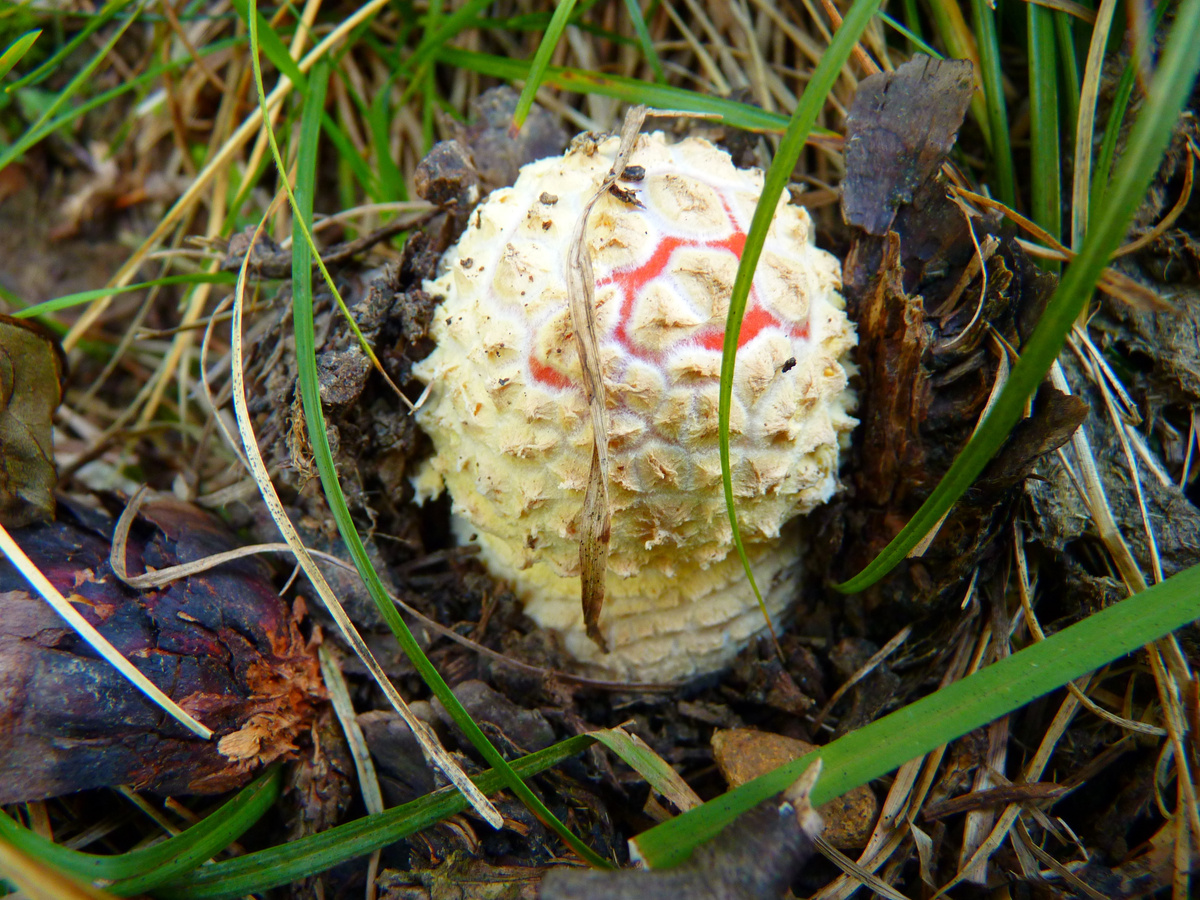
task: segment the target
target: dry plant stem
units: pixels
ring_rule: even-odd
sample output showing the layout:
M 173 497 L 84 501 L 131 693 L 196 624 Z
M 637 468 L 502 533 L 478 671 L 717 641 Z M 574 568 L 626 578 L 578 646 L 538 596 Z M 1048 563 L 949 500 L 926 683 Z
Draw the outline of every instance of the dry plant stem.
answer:
M 205 166 L 183 194 L 161 218 L 151 233 L 108 283 L 107 287 L 120 288 L 129 284 L 144 260 L 181 216 L 195 204 L 200 193 L 252 135 L 256 134 L 262 123 L 262 109 L 256 106 L 229 139 Z M 389 0 L 370 0 L 335 28 L 297 64 L 301 73 L 306 73 L 344 37 L 386 4 Z M 74 324 L 62 341 L 64 350 L 70 351 L 108 308 L 112 300 L 110 296 L 93 302 Z M 265 107 L 269 110 L 279 105 L 295 87 L 285 76 L 281 78 L 266 100 Z
M 1200 157 L 1200 150 L 1189 138 L 1188 145 L 1187 167 L 1185 171 L 1185 180 L 1179 198 L 1165 217 L 1150 231 L 1114 252 L 1114 258 L 1126 256 L 1143 248 L 1166 232 L 1186 209 L 1190 200 L 1194 182 L 1194 166 L 1196 158 Z
M 61 617 L 102 657 L 143 693 L 186 728 L 204 740 L 212 738 L 212 732 L 181 708 L 123 657 L 70 603 L 32 562 L 4 528 L 0 525 L 0 550 Z
M 586 242 L 587 220 L 595 204 L 617 181 L 624 171 L 626 159 L 634 146 L 646 115 L 645 107 L 639 105 L 628 111 L 622 129 L 620 145 L 609 173 L 583 209 L 574 227 L 568 246 L 567 291 L 582 376 L 582 385 L 590 410 L 593 433 L 593 450 L 588 483 L 581 515 L 580 533 L 581 599 L 587 635 L 606 653 L 608 648 L 599 626 L 604 597 L 611 524 L 608 491 L 608 430 L 605 397 L 601 368 L 594 298 L 595 284 L 589 247 Z
M 393 707 L 413 732 L 428 760 L 440 770 L 466 798 L 481 817 L 495 828 L 502 828 L 503 820 L 499 813 L 443 748 L 432 731 L 413 714 L 361 637 L 296 532 L 272 484 L 251 426 L 246 399 L 242 360 L 242 313 L 248 263 L 251 256 L 248 252 L 239 273 L 234 295 L 231 362 L 233 397 L 239 430 L 249 466 L 268 510 L 342 634 L 362 661 Z M 267 217 L 265 215 L 255 232 L 252 245 L 258 240 Z M 275 202 L 279 202 L 283 195 L 278 195 Z
M 1036 844 L 1032 839 L 1025 824 L 1024 819 L 1018 816 L 1012 836 L 1019 839 L 1034 857 L 1045 865 L 1082 896 L 1098 900 L 1110 900 L 1107 896 L 1097 891 L 1051 855 Z
M 977 771 L 972 790 L 976 792 L 986 791 L 996 785 L 997 781 L 992 772 L 1003 772 L 1006 762 L 1008 741 L 1010 736 L 1010 716 L 1004 716 L 988 725 L 988 738 L 987 763 Z M 995 821 L 995 813 L 992 809 L 972 810 L 967 814 L 960 853 L 960 871 L 975 848 L 979 846 Z M 987 884 L 987 860 L 981 860 L 965 873 L 965 879 L 981 885 Z M 999 660 L 1009 655 L 1008 639 L 997 635 L 997 640 L 993 642 L 994 660 Z
M 853 49 L 854 57 L 868 75 L 877 74 L 881 72 L 879 65 L 869 56 L 860 42 L 856 42 Z M 822 7 L 832 22 L 835 31 L 842 27 L 842 17 L 832 0 L 821 0 Z
M 195 336 L 191 328 L 198 320 L 207 302 L 212 286 L 208 283 L 201 283 L 194 288 L 180 325 L 182 329 L 173 339 L 170 351 L 152 378 L 153 388 L 138 418 L 138 425 L 144 426 L 153 421 L 164 391 L 194 342 Z M 214 179 L 205 237 L 210 240 L 216 238 L 220 233 L 225 216 L 228 191 L 228 169 L 222 169 Z M 209 274 L 219 271 L 219 262 L 213 261 L 206 267 Z M 186 414 L 181 402 L 179 419 L 186 419 Z M 185 386 L 181 384 L 181 398 L 186 396 Z

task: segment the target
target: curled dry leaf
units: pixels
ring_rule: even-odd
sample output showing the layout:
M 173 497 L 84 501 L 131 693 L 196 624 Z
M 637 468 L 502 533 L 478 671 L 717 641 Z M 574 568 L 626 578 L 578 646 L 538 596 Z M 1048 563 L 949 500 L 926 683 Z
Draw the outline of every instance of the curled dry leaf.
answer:
M 190 713 L 210 724 L 219 740 L 203 742 L 186 733 L 85 645 L 7 563 L 0 564 L 0 803 L 25 801 L 118 783 L 169 793 L 217 793 L 237 787 L 261 766 L 293 753 L 295 738 L 310 727 L 322 689 L 316 661 L 287 605 L 277 595 L 263 563 L 245 558 L 158 589 L 137 592 L 120 583 L 108 565 L 112 523 L 105 515 L 71 505 L 57 523 L 33 525 L 15 532 L 13 537 L 59 590 L 130 661 Z M 177 500 L 161 499 L 146 505 L 129 547 L 130 566 L 163 568 L 232 548 L 232 538 L 215 518 Z
M 53 519 L 55 509 L 54 494 L 56 475 L 52 445 L 52 416 L 61 399 L 64 360 L 56 341 L 34 324 L 0 315 L 0 521 L 5 527 L 17 528 L 35 521 Z

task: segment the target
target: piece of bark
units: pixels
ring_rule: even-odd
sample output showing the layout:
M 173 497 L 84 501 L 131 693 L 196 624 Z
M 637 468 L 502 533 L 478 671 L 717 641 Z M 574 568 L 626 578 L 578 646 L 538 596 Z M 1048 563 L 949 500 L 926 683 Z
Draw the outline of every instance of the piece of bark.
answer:
M 844 220 L 874 235 L 886 235 L 900 206 L 912 200 L 915 191 L 935 173 L 954 143 L 973 91 L 973 66 L 968 60 L 937 60 L 919 54 L 892 72 L 874 74 L 861 81 L 846 123 L 845 148 L 847 175 L 842 183 Z
M 166 793 L 221 793 L 243 784 L 257 769 L 294 751 L 293 738 L 308 728 L 323 690 L 314 654 L 301 635 L 291 610 L 276 594 L 264 563 L 248 557 L 159 588 L 137 592 L 116 579 L 109 565 L 111 519 L 80 508 L 53 523 L 16 530 L 14 539 L 69 601 L 142 673 L 216 734 L 204 742 L 173 721 L 80 639 L 7 561 L 0 561 L 0 804 L 24 801 L 117 784 Z M 236 546 L 218 519 L 173 499 L 160 499 L 145 504 L 128 546 L 127 564 L 131 573 L 193 561 Z
M 831 559 L 826 577 L 840 582 L 860 572 L 899 531 L 931 493 L 970 438 L 993 391 L 1004 345 L 1020 350 L 1056 281 L 1035 266 L 1016 243 L 1011 229 L 996 214 L 980 214 L 951 199 L 941 168 L 970 96 L 969 68 L 943 68 L 922 60 L 861 89 L 851 109 L 843 206 L 846 221 L 860 224 L 844 263 L 843 280 L 848 312 L 859 325 L 859 426 L 842 470 L 851 490 L 812 515 L 813 557 Z M 977 572 L 980 585 L 1008 558 L 998 541 L 1016 513 L 1022 483 L 1038 456 L 1066 437 L 1079 410 L 1047 402 L 1035 415 L 1046 418 L 1023 425 L 997 462 L 990 481 L 979 484 L 956 503 L 921 558 L 902 561 L 887 578 L 862 593 L 850 613 L 871 637 L 890 633 L 941 606 L 961 601 L 966 581 Z M 888 142 L 903 150 L 898 164 L 886 162 Z

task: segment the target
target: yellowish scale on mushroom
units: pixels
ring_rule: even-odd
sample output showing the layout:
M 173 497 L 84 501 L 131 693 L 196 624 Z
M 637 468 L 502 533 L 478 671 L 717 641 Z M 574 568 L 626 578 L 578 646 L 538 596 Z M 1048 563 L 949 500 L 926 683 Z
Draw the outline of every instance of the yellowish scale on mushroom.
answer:
M 700 138 L 670 144 L 661 134 L 641 135 L 627 164 L 643 169 L 638 179 L 621 182 L 619 195 L 602 196 L 589 219 L 586 239 L 593 261 L 600 356 L 609 420 L 611 539 L 602 627 L 611 652 L 603 653 L 585 634 L 580 600 L 578 525 L 592 449 L 591 427 L 566 297 L 566 242 L 578 216 L 613 164 L 619 139 L 580 143 L 564 156 L 527 165 L 513 187 L 494 192 L 482 205 L 426 290 L 445 298 L 432 330 L 438 348 L 413 371 L 431 387 L 418 419 L 437 449 L 415 480 L 419 501 L 448 489 L 460 538 L 478 540 L 483 561 L 496 576 L 511 583 L 535 622 L 558 633 L 565 647 L 587 670 L 627 680 L 671 681 L 719 669 L 766 626 L 733 547 L 722 494 L 717 444 L 721 348 L 733 279 L 762 181 L 761 171 L 736 169 L 728 155 Z M 793 521 L 836 493 L 839 453 L 855 423 L 846 362 L 856 339 L 840 294 L 840 264 L 813 244 L 811 223 L 804 209 L 781 200 L 768 236 L 742 328 L 730 426 L 733 480 L 746 547 L 772 618 L 781 617 L 795 600 L 802 556 Z

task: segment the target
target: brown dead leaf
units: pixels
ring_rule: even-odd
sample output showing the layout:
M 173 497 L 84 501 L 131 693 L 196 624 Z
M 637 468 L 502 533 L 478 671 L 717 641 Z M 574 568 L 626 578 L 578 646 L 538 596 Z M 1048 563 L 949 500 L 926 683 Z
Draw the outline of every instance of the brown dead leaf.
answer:
M 914 191 L 934 174 L 953 145 L 973 91 L 973 65 L 967 60 L 937 60 L 918 55 L 891 73 L 874 74 L 860 82 L 856 98 L 847 120 L 845 144 L 847 176 L 842 185 L 844 216 L 848 224 L 857 225 L 872 235 L 886 235 L 899 207 L 913 199 Z
M 730 787 L 736 787 L 816 749 L 815 745 L 796 739 L 751 728 L 716 730 L 712 739 L 715 760 Z M 878 801 L 870 787 L 863 785 L 819 807 L 817 811 L 826 822 L 824 837 L 833 846 L 840 849 L 860 848 L 866 845 L 879 812 Z
M 54 492 L 56 477 L 52 443 L 52 416 L 61 399 L 64 361 L 56 341 L 34 324 L 0 315 L 0 522 L 10 529 L 34 522 L 52 520 L 55 512 Z

